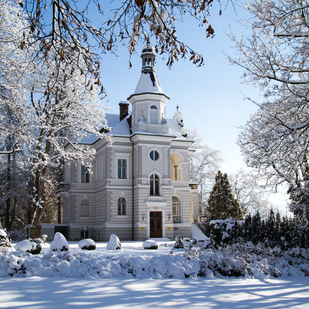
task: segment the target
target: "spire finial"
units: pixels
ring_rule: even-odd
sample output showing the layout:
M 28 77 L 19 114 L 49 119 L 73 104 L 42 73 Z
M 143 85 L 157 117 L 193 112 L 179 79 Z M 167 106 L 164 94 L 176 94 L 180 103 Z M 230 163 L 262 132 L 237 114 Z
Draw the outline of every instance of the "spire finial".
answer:
M 149 43 L 149 40 L 147 40 L 147 46 L 143 48 L 141 56 L 142 60 L 142 71 L 143 73 L 150 72 L 154 72 L 155 70 L 155 68 L 154 67 L 156 54 L 155 54 L 153 46 Z

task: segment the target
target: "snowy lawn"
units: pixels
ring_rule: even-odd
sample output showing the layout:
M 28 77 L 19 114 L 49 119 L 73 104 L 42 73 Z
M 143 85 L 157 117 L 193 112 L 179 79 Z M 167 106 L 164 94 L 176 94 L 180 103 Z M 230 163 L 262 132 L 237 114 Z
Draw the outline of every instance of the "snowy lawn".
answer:
M 0 308 L 42 308 L 46 309 L 57 308 L 133 308 L 215 308 L 219 309 L 226 308 L 309 308 L 309 282 L 308 278 L 276 279 L 268 279 L 264 280 L 252 279 L 167 279 L 160 280 L 152 279 L 103 279 L 99 280 L 52 278 L 29 277 L 31 278 L 0 278 Z
M 121 250 L 106 250 L 107 243 L 96 243 L 97 249 L 93 251 L 81 250 L 78 246 L 78 242 L 70 242 L 70 252 L 54 253 L 50 252 L 48 243 L 44 246 L 41 254 L 35 255 L 19 252 L 6 253 L 0 254 L 0 308 L 105 308 L 125 308 L 132 307 L 139 308 L 172 307 L 194 308 L 309 308 L 309 277 L 300 276 L 297 269 L 290 268 L 291 276 L 278 279 L 270 278 L 264 275 L 258 279 L 248 278 L 219 278 L 210 273 L 203 278 L 195 276 L 199 259 L 187 259 L 178 254 L 168 255 L 175 242 L 158 242 L 158 250 L 144 250 L 142 242 L 127 242 L 123 241 Z M 7 272 L 15 269 L 13 279 Z M 192 274 L 186 280 L 183 274 Z

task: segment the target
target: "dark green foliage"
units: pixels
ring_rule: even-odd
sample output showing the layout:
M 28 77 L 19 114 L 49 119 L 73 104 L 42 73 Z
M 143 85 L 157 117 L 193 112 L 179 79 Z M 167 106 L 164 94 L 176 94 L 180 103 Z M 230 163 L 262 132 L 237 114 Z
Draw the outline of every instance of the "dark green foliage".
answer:
M 232 193 L 231 187 L 226 173 L 222 175 L 222 174 L 219 170 L 215 178 L 215 184 L 210 194 L 208 201 L 208 205 L 207 210 L 209 214 L 209 219 L 212 220 L 222 219 L 224 220 L 230 218 L 239 220 L 242 219 L 242 211 L 237 199 L 235 199 Z
M 271 209 L 269 215 L 265 221 L 261 219 L 258 212 L 252 217 L 247 215 L 244 222 L 235 222 L 229 238 L 228 240 L 228 244 L 244 242 L 251 242 L 255 245 L 262 244 L 269 248 L 273 248 L 277 247 L 286 250 L 298 247 L 307 249 L 309 246 L 309 222 L 305 219 L 281 217 L 279 213 L 275 213 Z M 211 236 L 215 239 L 219 239 L 214 232 Z M 221 228 L 224 232 L 224 227 Z
M 37 254 L 39 254 L 40 253 L 42 249 L 42 245 L 40 243 L 32 241 L 33 242 L 36 244 L 35 248 L 31 248 L 33 249 L 29 251 L 26 251 L 34 255 Z
M 37 244 L 35 245 L 37 246 L 30 251 L 28 251 L 29 253 L 34 254 L 39 254 L 41 252 L 43 243 L 44 243 L 42 239 L 40 238 L 33 238 L 35 239 L 30 239 L 30 242 Z

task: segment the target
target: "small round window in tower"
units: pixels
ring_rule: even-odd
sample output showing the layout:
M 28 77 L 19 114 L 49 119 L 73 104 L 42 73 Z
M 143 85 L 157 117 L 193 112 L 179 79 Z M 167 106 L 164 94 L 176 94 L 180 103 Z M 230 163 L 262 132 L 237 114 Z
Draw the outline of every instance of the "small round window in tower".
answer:
M 151 152 L 150 150 L 149 156 L 151 160 L 156 161 L 159 159 L 159 155 L 158 151 L 154 150 L 152 150 Z

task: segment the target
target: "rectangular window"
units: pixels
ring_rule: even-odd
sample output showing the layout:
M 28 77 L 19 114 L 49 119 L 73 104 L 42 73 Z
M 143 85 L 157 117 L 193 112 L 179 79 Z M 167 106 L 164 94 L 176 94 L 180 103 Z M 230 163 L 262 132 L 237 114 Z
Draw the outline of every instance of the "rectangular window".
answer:
M 123 159 L 118 159 L 118 179 L 124 179 L 128 178 L 126 176 L 127 160 Z
M 82 165 L 81 168 L 81 183 L 90 183 L 90 174 L 86 166 Z

